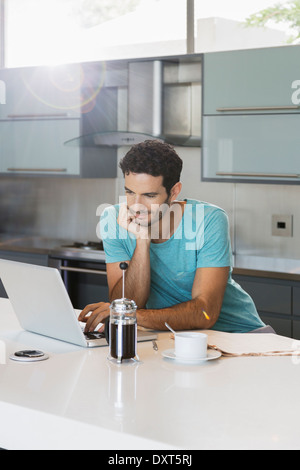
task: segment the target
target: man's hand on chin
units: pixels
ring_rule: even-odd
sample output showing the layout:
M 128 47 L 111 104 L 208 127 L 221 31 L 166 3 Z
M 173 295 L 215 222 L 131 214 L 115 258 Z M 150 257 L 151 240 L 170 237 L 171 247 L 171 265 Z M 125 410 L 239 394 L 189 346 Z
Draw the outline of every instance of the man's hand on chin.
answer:
M 118 220 L 118 224 L 123 228 L 129 232 L 135 235 L 136 239 L 141 239 L 148 240 L 150 237 L 148 224 L 142 225 L 142 222 L 148 221 L 148 213 L 144 220 L 139 220 L 139 217 L 134 215 L 128 208 L 126 204 L 121 204 L 120 208 Z

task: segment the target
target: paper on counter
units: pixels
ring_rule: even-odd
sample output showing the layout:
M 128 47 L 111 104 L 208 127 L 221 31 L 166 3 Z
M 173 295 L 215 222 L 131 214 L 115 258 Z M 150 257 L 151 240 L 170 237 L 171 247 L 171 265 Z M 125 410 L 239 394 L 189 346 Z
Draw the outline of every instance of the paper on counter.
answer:
M 236 333 L 228 333 L 210 330 L 206 330 L 202 332 L 208 335 L 208 344 L 209 348 L 217 350 L 221 352 L 223 356 L 283 356 L 300 355 L 300 341 L 286 337 L 274 334 L 266 334 L 244 333 L 240 334 Z

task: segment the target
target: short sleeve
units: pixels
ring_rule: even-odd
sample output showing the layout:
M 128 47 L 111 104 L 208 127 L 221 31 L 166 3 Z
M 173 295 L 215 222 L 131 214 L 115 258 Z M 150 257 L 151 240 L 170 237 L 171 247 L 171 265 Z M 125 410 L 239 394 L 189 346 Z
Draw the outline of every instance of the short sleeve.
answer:
M 231 267 L 232 263 L 232 257 L 230 237 L 228 215 L 221 209 L 214 206 L 205 211 L 204 216 L 204 231 L 202 243 L 200 244 L 200 248 L 197 252 L 197 268 L 204 267 Z

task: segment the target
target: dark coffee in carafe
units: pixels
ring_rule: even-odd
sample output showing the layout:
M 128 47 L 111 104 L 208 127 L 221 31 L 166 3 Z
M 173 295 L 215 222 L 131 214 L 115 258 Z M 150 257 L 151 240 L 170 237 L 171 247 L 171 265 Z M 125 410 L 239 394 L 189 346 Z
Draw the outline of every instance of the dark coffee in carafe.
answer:
M 136 333 L 137 327 L 135 323 L 131 324 L 122 324 L 120 321 L 115 323 L 111 323 L 110 330 L 110 336 L 111 340 L 110 353 L 112 357 L 116 359 L 120 358 L 121 360 L 126 359 L 133 359 L 136 355 Z
M 119 363 L 126 359 L 134 359 L 137 354 L 137 332 L 136 311 L 137 307 L 134 301 L 126 299 L 120 299 L 113 301 L 110 307 L 110 322 L 109 337 L 110 357 L 117 360 Z

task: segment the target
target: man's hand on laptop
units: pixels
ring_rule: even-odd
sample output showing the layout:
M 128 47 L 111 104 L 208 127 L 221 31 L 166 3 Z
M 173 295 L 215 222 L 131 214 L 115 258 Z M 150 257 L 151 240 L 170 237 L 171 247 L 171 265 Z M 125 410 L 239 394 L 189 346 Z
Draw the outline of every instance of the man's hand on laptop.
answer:
M 86 323 L 85 331 L 86 333 L 95 331 L 96 327 L 101 323 L 104 323 L 105 319 L 110 316 L 110 303 L 99 302 L 99 303 L 91 304 L 86 306 L 80 314 L 78 318 L 79 321 Z M 104 325 L 102 325 L 98 332 L 103 332 L 104 328 Z

